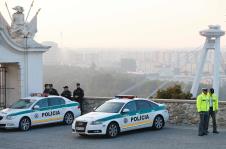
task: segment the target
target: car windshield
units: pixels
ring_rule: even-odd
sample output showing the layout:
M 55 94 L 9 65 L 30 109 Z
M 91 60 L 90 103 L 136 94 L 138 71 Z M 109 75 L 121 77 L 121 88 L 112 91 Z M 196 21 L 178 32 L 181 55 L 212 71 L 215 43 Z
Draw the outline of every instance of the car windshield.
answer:
M 120 109 L 121 109 L 124 104 L 125 103 L 119 102 L 105 102 L 104 104 L 99 107 L 94 111 L 99 112 L 114 113 L 118 113 Z
M 12 104 L 9 108 L 14 109 L 26 109 L 30 107 L 35 101 L 34 100 L 26 99 L 21 99 Z

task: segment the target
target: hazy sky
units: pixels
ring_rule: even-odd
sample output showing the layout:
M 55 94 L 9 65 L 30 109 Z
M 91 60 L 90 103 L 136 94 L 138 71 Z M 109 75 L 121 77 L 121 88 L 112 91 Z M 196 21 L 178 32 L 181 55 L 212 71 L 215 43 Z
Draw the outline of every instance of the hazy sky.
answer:
M 38 18 L 38 27 L 39 31 L 35 38 L 40 42 L 45 41 L 53 41 L 58 42 L 60 46 L 76 48 L 172 48 L 195 47 L 202 45 L 204 41 L 203 37 L 199 36 L 198 31 L 207 28 L 207 25 L 212 24 L 217 24 L 221 25 L 223 29 L 226 29 L 226 0 L 35 0 L 34 6 L 31 12 L 30 20 L 38 8 L 42 8 Z M 4 4 L 5 1 L 7 2 L 10 8 L 17 5 L 22 5 L 25 9 L 25 15 L 27 12 L 32 0 L 4 0 L 0 0 L 0 9 L 4 16 L 10 21 Z M 226 45 L 226 38 L 222 37 L 222 45 Z M 11 8 L 11 13 L 15 12 Z

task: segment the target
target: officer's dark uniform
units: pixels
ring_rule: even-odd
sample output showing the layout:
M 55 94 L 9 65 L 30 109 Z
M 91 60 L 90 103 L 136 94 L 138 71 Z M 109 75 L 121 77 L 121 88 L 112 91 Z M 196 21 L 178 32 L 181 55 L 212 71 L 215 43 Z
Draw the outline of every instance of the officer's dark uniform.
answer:
M 82 88 L 78 87 L 76 87 L 78 88 L 74 90 L 73 95 L 73 96 L 76 101 L 80 103 L 81 113 L 83 113 L 83 102 L 84 92 Z M 79 85 L 80 87 L 80 84 L 76 84 Z
M 49 94 L 49 89 L 45 88 L 43 92 L 43 94 Z
M 62 96 L 71 100 L 71 91 L 67 90 L 64 90 L 61 95 Z M 67 88 L 68 90 L 68 86 L 65 86 L 64 89 Z
M 45 94 L 54 95 L 59 96 L 59 94 L 56 89 L 54 89 L 52 84 L 45 84 L 45 90 L 42 92 Z M 47 88 L 48 87 L 50 88 Z
M 216 118 L 216 114 L 218 110 L 218 99 L 217 95 L 214 94 L 214 90 L 215 89 L 211 88 L 209 94 L 208 93 L 210 103 L 209 116 L 209 120 L 211 116 L 212 120 L 213 126 L 213 133 L 219 133 L 217 130 Z
M 49 90 L 49 95 L 54 95 L 59 96 L 59 94 L 56 89 L 52 88 L 50 89 Z
M 50 84 L 45 84 L 45 90 L 44 88 L 43 94 L 49 94 L 49 88 L 46 88 L 50 86 Z

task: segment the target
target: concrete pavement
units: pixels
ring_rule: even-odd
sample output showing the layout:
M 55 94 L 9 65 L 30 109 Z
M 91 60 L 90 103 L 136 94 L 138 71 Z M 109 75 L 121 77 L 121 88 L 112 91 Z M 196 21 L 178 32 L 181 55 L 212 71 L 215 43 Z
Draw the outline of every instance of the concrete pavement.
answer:
M 22 132 L 18 130 L 0 130 L 0 149 L 118 149 L 182 149 L 226 149 L 226 130 L 220 130 L 220 134 L 215 134 L 211 133 L 207 136 L 201 137 L 197 136 L 197 128 L 193 127 L 177 126 L 167 126 L 163 129 L 159 131 L 149 130 L 151 129 L 145 129 L 128 132 L 122 134 L 118 137 L 113 139 L 109 139 L 104 137 L 81 137 L 77 135 L 72 135 L 70 126 L 55 124 L 56 125 L 51 125 L 32 128 L 29 132 Z

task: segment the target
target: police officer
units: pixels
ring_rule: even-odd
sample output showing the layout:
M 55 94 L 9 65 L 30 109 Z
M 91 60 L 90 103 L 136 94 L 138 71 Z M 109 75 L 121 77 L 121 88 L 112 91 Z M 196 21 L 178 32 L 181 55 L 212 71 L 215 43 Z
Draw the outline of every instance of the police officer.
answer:
M 68 86 L 64 86 L 63 88 L 64 90 L 61 95 L 62 96 L 71 100 L 71 91 L 69 91 L 69 87 Z
M 209 91 L 205 88 L 203 88 L 202 91 L 202 93 L 197 97 L 196 102 L 197 110 L 200 116 L 199 130 L 198 135 L 200 136 L 207 135 L 208 133 L 208 124 L 209 108 L 209 97 L 207 92 Z
M 45 83 L 44 88 L 43 94 L 49 94 L 50 84 L 46 84 Z
M 214 94 L 214 90 L 212 87 L 209 91 L 208 95 L 209 97 L 209 107 L 210 105 L 209 112 L 209 120 L 211 116 L 212 120 L 213 126 L 213 133 L 218 133 L 216 134 L 220 133 L 217 131 L 216 118 L 216 113 L 218 110 L 218 99 L 217 95 Z
M 80 87 L 80 83 L 78 83 L 76 84 L 77 88 L 76 88 L 73 93 L 73 97 L 76 101 L 80 103 L 81 113 L 83 113 L 83 102 L 84 92 L 82 88 Z
M 49 95 L 54 95 L 59 96 L 59 95 L 58 91 L 54 88 L 53 89 L 53 84 L 49 84 L 49 88 L 50 86 L 49 91 Z

